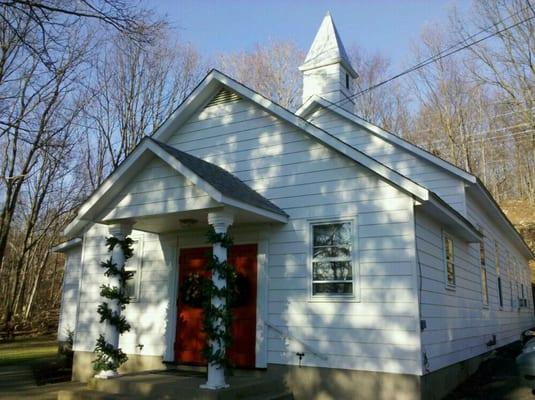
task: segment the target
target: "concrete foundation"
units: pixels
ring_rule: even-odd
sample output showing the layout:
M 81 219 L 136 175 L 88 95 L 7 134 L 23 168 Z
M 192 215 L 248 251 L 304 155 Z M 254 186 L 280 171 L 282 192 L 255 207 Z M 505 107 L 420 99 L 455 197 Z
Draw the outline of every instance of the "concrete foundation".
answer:
M 167 368 L 162 361 L 162 356 L 145 356 L 128 354 L 128 361 L 121 366 L 118 372 L 121 374 L 152 370 L 162 370 Z M 93 377 L 95 373 L 93 369 L 92 361 L 94 360 L 94 353 L 92 352 L 74 351 L 72 379 L 76 381 L 87 382 Z
M 438 400 L 442 399 L 456 387 L 467 379 L 476 372 L 482 362 L 488 357 L 488 353 L 487 353 L 443 368 L 432 372 L 421 377 L 421 400 Z
M 386 373 L 337 369 L 275 365 L 268 365 L 268 375 L 274 374 L 279 375 L 297 400 L 313 399 L 318 400 L 337 400 L 341 399 L 370 400 L 413 400 L 420 399 L 420 378 L 415 375 Z
M 263 371 L 257 370 L 255 376 L 262 377 L 271 382 L 278 382 L 292 393 L 295 400 L 336 400 L 340 399 L 369 400 L 440 400 L 476 371 L 487 355 L 482 355 L 441 369 L 422 376 L 413 375 L 327 368 L 305 367 L 269 364 L 267 369 Z M 150 356 L 128 355 L 129 359 L 118 371 L 122 374 L 146 371 L 163 370 L 167 369 L 160 356 Z M 94 358 L 94 354 L 90 352 L 78 352 L 74 352 L 73 367 L 73 380 L 87 382 L 93 377 L 94 373 L 91 362 Z M 143 380 L 143 374 L 135 379 Z

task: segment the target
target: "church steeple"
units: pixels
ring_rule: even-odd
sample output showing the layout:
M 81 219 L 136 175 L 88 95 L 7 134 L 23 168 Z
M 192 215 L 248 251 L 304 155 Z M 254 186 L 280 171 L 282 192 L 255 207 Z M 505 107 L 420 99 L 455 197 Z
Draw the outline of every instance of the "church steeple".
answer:
M 352 93 L 353 79 L 357 79 L 358 75 L 351 65 L 345 49 L 329 12 L 328 11 L 322 22 L 304 62 L 299 68 L 303 73 L 303 104 L 311 95 L 318 95 L 330 101 L 338 104 L 342 107 L 352 111 L 353 102 L 349 99 Z

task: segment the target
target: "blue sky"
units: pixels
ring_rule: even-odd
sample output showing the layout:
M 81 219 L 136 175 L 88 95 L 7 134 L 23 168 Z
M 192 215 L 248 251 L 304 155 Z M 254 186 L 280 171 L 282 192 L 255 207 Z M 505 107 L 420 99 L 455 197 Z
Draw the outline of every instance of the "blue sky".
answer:
M 423 27 L 427 24 L 446 24 L 449 10 L 455 5 L 465 9 L 469 1 L 457 0 L 387 0 L 367 1 L 273 0 L 269 1 L 247 0 L 159 0 L 149 3 L 159 14 L 166 14 L 176 29 L 181 40 L 190 42 L 204 55 L 208 56 L 222 52 L 233 52 L 251 49 L 256 43 L 280 40 L 292 40 L 304 49 L 308 49 L 326 11 L 330 11 L 346 48 L 355 43 L 370 52 L 379 51 L 390 58 L 395 66 L 401 65 L 407 58 L 411 43 L 416 40 Z

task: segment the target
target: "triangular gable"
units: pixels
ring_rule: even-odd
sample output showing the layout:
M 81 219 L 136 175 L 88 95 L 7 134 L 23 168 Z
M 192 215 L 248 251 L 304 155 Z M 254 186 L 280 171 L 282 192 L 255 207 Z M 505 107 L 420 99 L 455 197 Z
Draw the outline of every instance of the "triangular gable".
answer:
M 365 167 L 410 195 L 421 201 L 429 200 L 428 190 L 395 171 L 307 121 L 229 77 L 216 70 L 212 70 L 190 95 L 155 133 L 153 137 L 158 140 L 164 142 L 197 110 L 205 105 L 224 87 L 253 102 L 271 114 L 300 129 L 321 143 Z
M 199 189 L 204 192 L 219 205 L 227 205 L 260 215 L 275 221 L 286 222 L 288 217 L 281 209 L 257 193 L 231 174 L 214 165 L 149 138 L 144 138 L 134 150 L 85 202 L 80 209 L 76 217 L 66 228 L 64 232 L 65 236 L 72 236 L 77 234 L 84 228 L 86 224 L 92 221 L 104 211 L 107 204 L 120 194 L 132 179 L 149 160 L 157 157 L 168 165 L 179 174 L 195 185 Z

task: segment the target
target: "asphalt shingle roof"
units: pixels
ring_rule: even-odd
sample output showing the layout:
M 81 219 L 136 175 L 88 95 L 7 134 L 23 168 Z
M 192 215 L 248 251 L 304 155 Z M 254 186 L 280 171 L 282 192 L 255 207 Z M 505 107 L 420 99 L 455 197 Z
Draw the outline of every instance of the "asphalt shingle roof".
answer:
M 288 216 L 284 211 L 267 199 L 255 191 L 237 177 L 225 170 L 213 164 L 161 142 L 150 137 L 151 140 L 193 172 L 225 196 L 248 204 L 263 209 L 285 216 Z

